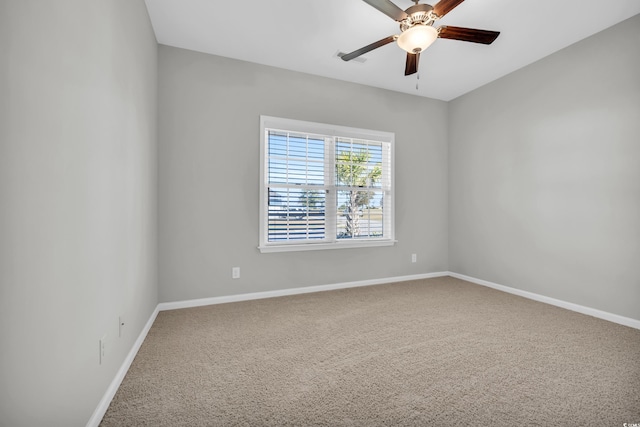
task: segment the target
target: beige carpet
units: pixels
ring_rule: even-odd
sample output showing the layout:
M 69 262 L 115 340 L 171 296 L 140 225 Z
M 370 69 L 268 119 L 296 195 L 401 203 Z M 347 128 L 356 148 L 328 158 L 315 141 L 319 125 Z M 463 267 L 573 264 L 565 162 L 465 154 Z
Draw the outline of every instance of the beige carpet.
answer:
M 103 420 L 101 426 L 468 426 L 621 426 L 625 423 L 640 423 L 640 331 L 447 277 L 440 278 L 162 312 L 157 318 Z

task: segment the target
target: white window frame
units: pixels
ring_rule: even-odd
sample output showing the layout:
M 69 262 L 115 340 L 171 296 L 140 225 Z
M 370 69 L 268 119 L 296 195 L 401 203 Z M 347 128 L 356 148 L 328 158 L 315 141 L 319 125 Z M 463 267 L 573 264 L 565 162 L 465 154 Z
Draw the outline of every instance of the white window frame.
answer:
M 315 250 L 391 246 L 395 244 L 395 134 L 388 132 L 317 123 L 261 115 L 260 120 L 260 163 L 259 244 L 258 248 L 261 253 Z M 360 239 L 338 239 L 336 235 L 336 224 L 331 221 L 327 220 L 325 224 L 325 239 L 309 241 L 268 242 L 268 221 L 269 217 L 268 194 L 269 183 L 268 176 L 267 135 L 268 130 L 281 130 L 313 135 L 329 136 L 334 139 L 334 144 L 328 144 L 332 148 L 325 153 L 325 157 L 334 156 L 335 138 L 340 137 L 358 139 L 381 142 L 389 144 L 390 188 L 384 190 L 385 215 L 391 215 L 385 223 L 387 227 L 385 237 Z M 333 187 L 327 194 L 326 209 L 330 206 L 335 206 L 337 193 L 341 188 L 335 186 L 333 172 L 325 173 L 325 187 Z M 327 215 L 327 219 L 332 217 Z

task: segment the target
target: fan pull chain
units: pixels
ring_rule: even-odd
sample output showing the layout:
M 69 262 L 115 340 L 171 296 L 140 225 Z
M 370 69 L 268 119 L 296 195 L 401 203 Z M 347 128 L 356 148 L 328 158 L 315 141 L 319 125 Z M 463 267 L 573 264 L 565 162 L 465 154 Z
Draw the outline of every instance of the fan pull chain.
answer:
M 416 90 L 420 89 L 419 88 L 419 73 L 416 74 L 417 79 L 416 86 Z

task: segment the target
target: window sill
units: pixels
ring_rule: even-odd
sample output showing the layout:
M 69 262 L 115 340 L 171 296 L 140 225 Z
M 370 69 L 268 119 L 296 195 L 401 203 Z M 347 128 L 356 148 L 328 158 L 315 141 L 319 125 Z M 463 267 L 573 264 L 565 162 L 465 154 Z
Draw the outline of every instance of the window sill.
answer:
M 394 240 L 375 240 L 371 241 L 342 241 L 334 243 L 318 243 L 298 244 L 276 245 L 267 245 L 258 247 L 261 253 L 288 252 L 306 251 L 315 250 L 323 250 L 342 249 L 359 248 L 393 246 L 398 241 Z

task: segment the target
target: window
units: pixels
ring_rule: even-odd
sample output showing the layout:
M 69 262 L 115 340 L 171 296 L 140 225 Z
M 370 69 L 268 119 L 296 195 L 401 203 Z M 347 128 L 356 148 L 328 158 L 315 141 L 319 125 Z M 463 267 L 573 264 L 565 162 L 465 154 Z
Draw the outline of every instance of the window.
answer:
M 260 251 L 267 252 L 394 245 L 393 154 L 394 134 L 390 133 L 261 116 Z

